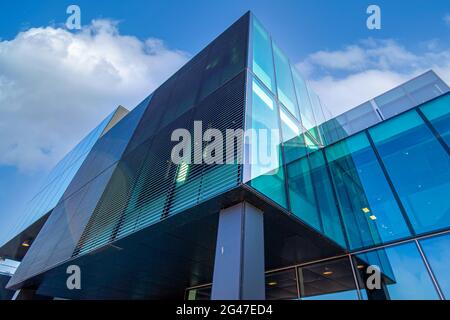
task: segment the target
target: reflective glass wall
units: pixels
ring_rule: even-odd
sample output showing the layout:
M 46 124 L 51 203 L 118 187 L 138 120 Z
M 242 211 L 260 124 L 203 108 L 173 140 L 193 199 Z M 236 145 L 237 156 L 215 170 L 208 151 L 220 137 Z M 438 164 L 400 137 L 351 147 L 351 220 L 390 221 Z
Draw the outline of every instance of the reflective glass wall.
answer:
M 429 70 L 397 87 L 355 107 L 340 115 L 326 121 L 319 126 L 320 131 L 322 134 L 324 144 L 330 144 L 344 138 L 354 134 L 412 108 L 446 93 L 450 90 L 448 86 L 433 70 Z
M 439 300 L 450 299 L 450 277 L 447 271 L 450 260 L 450 232 L 436 235 L 420 237 L 410 241 L 384 246 L 318 261 L 266 272 L 265 291 L 267 300 Z M 211 296 L 211 284 L 186 290 L 186 300 L 209 300 Z
M 100 137 L 124 116 L 128 111 L 122 107 L 118 107 L 110 114 L 95 128 L 85 137 L 61 160 L 55 166 L 48 175 L 41 187 L 34 197 L 29 201 L 20 219 L 9 235 L 4 240 L 10 239 L 47 213 L 54 208 L 66 190 L 68 186 L 91 150 Z
M 267 90 L 255 78 L 252 90 L 252 128 L 281 129 L 281 138 L 271 147 L 277 153 L 267 170 L 258 171 L 262 166 L 253 164 L 251 186 L 289 211 L 308 225 L 350 250 L 359 250 L 444 230 L 450 229 L 450 163 L 448 142 L 448 119 L 450 111 L 450 93 L 442 96 L 381 123 L 369 129 L 318 150 L 309 147 L 304 129 L 295 117 L 279 105 L 278 114 L 275 110 L 277 103 Z M 265 99 L 258 98 L 263 92 Z

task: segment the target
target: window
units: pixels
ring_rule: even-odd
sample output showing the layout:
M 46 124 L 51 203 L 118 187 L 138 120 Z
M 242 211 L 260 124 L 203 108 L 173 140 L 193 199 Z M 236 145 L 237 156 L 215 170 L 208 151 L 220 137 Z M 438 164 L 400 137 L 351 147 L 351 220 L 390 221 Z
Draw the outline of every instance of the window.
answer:
M 397 204 L 365 133 L 360 133 L 325 149 L 345 226 L 351 249 L 355 249 L 381 243 L 410 235 L 409 231 Z
M 427 239 L 421 240 L 420 243 L 431 268 L 438 283 L 446 299 L 450 299 L 450 276 L 448 272 L 450 264 L 450 234 L 443 235 Z
M 261 25 L 253 17 L 253 28 L 252 33 L 253 39 L 252 43 L 253 49 L 253 58 L 252 69 L 255 75 L 273 92 L 275 91 L 275 83 L 272 54 L 272 50 L 270 37 Z
M 306 155 L 306 147 L 303 136 L 301 127 L 296 120 L 291 117 L 287 112 L 280 108 L 280 114 L 282 134 L 284 150 L 285 160 L 287 164 Z
M 436 130 L 449 147 L 450 145 L 450 94 L 447 95 L 427 103 L 423 106 L 420 109 L 431 123 Z
M 401 245 L 373 251 L 355 256 L 355 265 L 360 277 L 360 287 L 363 289 L 362 294 L 366 299 L 373 300 L 433 300 L 439 298 L 427 271 L 425 265 L 415 244 L 413 243 L 407 243 Z M 368 265 L 377 266 L 381 273 L 381 289 L 374 289 L 370 290 L 366 288 L 365 284 L 372 271 L 367 272 Z
M 450 188 L 450 160 L 448 154 L 419 116 L 414 110 L 383 123 L 369 130 L 377 149 L 414 228 L 417 233 L 432 231 L 450 226 L 450 204 L 449 200 Z
M 296 99 L 295 92 L 292 79 L 291 71 L 289 62 L 285 55 L 281 51 L 274 43 L 273 47 L 274 53 L 274 57 L 277 85 L 277 91 L 278 97 L 281 103 L 299 120 L 299 117 Z
M 322 231 L 321 221 L 317 206 L 313 186 L 313 182 L 307 157 L 304 157 L 288 165 L 288 178 L 291 207 L 291 211 L 298 217 L 316 229 Z
M 317 139 L 318 135 L 316 126 L 316 122 L 309 97 L 307 87 L 305 82 L 296 69 L 292 67 L 292 73 L 295 86 L 296 95 L 298 100 L 299 108 L 301 116 L 302 125 Z
M 343 247 L 346 247 L 346 243 L 342 227 L 340 215 L 337 208 L 332 186 L 323 154 L 324 153 L 320 150 L 309 155 L 312 179 L 314 182 L 314 187 L 317 197 L 319 200 L 319 210 L 324 234 L 336 242 Z
M 301 296 L 301 300 L 357 300 L 358 298 L 357 290 L 354 278 L 349 259 L 346 258 L 345 258 L 319 263 L 299 268 L 299 276 Z
M 279 136 L 279 125 L 277 105 L 269 93 L 254 79 L 252 83 L 252 104 L 251 127 L 254 131 L 251 141 L 251 181 L 250 185 L 256 189 L 281 205 L 286 207 L 286 198 L 282 155 L 280 150 L 281 146 Z
M 267 274 L 266 275 L 266 300 L 283 300 L 298 299 L 298 295 L 297 280 L 295 269 L 286 270 Z

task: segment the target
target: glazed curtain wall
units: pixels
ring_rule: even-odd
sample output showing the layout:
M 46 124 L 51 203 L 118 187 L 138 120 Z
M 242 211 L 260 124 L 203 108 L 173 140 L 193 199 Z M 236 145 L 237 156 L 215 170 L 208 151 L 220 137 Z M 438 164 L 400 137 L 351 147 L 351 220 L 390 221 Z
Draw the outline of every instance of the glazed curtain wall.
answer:
M 318 262 L 314 262 L 286 268 L 282 270 L 266 272 L 266 299 L 271 300 L 403 300 L 429 300 L 450 299 L 450 278 L 448 274 L 448 265 L 450 261 L 450 233 L 424 237 L 401 243 L 397 243 Z M 186 300 L 209 300 L 211 295 L 211 285 L 186 290 Z M 379 289 L 371 289 L 366 286 L 368 278 L 367 269 L 369 265 L 377 265 L 381 272 L 381 285 Z
M 450 94 L 444 95 L 348 138 L 319 150 L 309 146 L 306 137 L 310 137 L 295 117 L 273 98 L 261 82 L 253 78 L 253 96 L 251 118 L 253 127 L 281 128 L 281 138 L 277 146 L 279 157 L 278 166 L 265 174 L 252 176 L 249 185 L 276 202 L 304 222 L 350 250 L 359 250 L 450 228 L 450 160 L 449 156 L 450 108 Z M 255 86 L 271 99 L 262 99 L 273 103 L 273 110 L 264 106 L 255 91 Z M 270 110 L 263 114 L 263 109 Z

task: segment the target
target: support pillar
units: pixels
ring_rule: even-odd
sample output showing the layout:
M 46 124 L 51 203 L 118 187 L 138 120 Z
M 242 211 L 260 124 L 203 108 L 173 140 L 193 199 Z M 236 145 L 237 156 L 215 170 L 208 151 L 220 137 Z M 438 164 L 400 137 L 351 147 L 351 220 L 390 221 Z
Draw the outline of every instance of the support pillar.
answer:
M 263 212 L 246 202 L 243 202 L 220 211 L 219 219 L 212 288 L 212 300 L 265 300 L 264 227 Z

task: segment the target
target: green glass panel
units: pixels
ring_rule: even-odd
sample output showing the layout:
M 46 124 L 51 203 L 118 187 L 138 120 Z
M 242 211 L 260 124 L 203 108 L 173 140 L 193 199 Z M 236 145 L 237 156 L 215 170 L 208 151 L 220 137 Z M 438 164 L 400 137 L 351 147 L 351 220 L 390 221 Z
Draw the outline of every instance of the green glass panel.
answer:
M 322 150 L 319 150 L 309 155 L 310 163 L 310 167 L 312 180 L 318 203 L 322 224 L 324 234 L 342 246 L 346 248 L 346 242 L 344 236 L 344 232 L 342 228 L 341 219 L 336 204 L 333 192 L 332 184 L 324 158 Z
M 416 111 L 412 111 L 380 124 L 369 131 L 395 188 L 414 228 L 417 233 L 427 232 L 450 227 L 450 157 L 431 131 L 425 124 Z
M 316 229 L 322 231 L 321 221 L 316 202 L 311 174 L 307 156 L 288 165 L 288 177 L 291 208 L 292 212 L 298 217 Z
M 281 147 L 279 122 L 278 113 L 278 108 L 274 100 L 266 89 L 254 79 L 252 83 L 252 97 L 251 128 L 254 134 L 251 139 L 251 180 L 250 185 L 281 205 L 286 207 L 286 195 L 284 174 Z
M 280 115 L 282 134 L 284 148 L 285 162 L 289 163 L 298 159 L 306 155 L 306 147 L 301 127 L 296 120 L 291 117 L 287 112 L 280 108 Z

